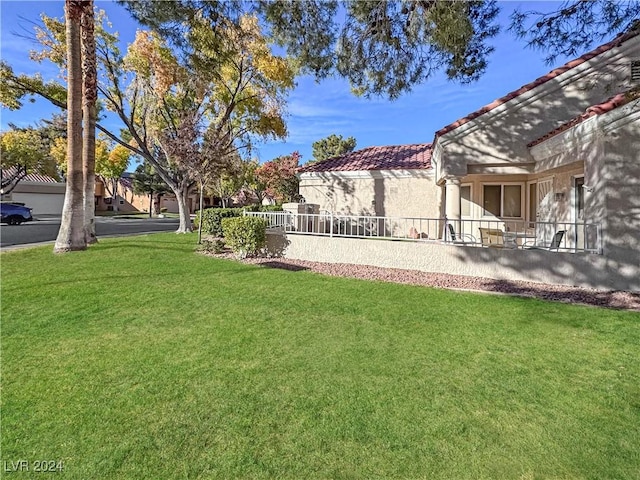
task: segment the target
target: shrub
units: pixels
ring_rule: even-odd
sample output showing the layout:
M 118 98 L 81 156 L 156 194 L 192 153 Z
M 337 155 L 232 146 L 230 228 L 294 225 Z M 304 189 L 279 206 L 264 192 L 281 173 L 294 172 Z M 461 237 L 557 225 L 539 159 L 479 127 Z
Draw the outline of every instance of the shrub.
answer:
M 255 217 L 240 217 L 236 218 L 226 218 L 222 220 L 222 227 L 224 234 L 226 243 L 240 258 L 257 255 L 266 245 L 266 223 L 264 219 Z
M 283 209 L 281 205 L 264 205 L 266 206 L 261 206 L 260 211 L 265 212 L 276 212 L 283 211 Z
M 225 247 L 225 243 L 224 239 L 219 237 L 208 239 L 203 239 L 201 244 L 195 249 L 200 252 L 218 254 L 223 252 Z
M 243 209 L 239 208 L 210 208 L 198 212 L 194 221 L 196 227 L 200 226 L 200 219 L 202 215 L 202 234 L 211 235 L 215 237 L 223 237 L 223 231 L 221 223 L 223 218 L 241 217 L 243 213 Z
M 253 205 L 248 205 L 244 207 L 243 206 L 244 210 L 251 212 L 266 212 L 281 211 L 283 210 L 281 205 L 267 205 L 251 204 Z

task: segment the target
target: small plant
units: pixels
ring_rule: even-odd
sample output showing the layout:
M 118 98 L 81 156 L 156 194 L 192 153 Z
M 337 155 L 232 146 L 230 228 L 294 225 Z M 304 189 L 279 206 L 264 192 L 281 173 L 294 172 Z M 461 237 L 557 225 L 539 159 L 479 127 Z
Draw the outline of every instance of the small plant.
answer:
M 211 253 L 216 254 L 223 253 L 225 248 L 225 242 L 224 238 L 216 237 L 208 239 L 203 239 L 201 244 L 195 249 L 199 252 L 206 253 Z
M 222 227 L 226 243 L 232 250 L 237 255 L 241 258 L 257 255 L 266 245 L 266 223 L 264 219 L 255 217 L 239 217 L 237 218 L 228 218 L 222 219 Z

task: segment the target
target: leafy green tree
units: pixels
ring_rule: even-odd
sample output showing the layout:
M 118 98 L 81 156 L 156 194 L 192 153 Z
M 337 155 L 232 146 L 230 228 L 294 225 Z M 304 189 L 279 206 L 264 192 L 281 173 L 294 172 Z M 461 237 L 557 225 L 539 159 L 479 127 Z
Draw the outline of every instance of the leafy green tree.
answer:
M 301 155 L 296 151 L 289 155 L 282 156 L 265 163 L 258 168 L 256 172 L 257 177 L 267 186 L 266 192 L 279 203 L 297 201 L 299 198 L 299 180 L 296 174 Z
M 239 192 L 245 183 L 245 172 L 244 163 L 240 157 L 236 155 L 230 160 L 225 168 L 209 178 L 207 182 L 208 190 L 221 199 L 223 208 L 228 208 L 230 199 Z
M 319 161 L 352 152 L 356 146 L 356 139 L 353 137 L 348 137 L 347 139 L 343 139 L 342 135 L 332 134 L 325 138 L 312 143 L 313 161 Z
M 42 132 L 35 128 L 20 129 L 14 128 L 0 134 L 0 170 L 2 194 L 9 194 L 28 173 L 40 173 L 54 178 L 58 178 L 55 162 L 49 153 L 49 143 L 47 138 L 43 138 Z
M 210 21 L 197 14 L 190 20 L 187 41 L 191 47 L 190 54 L 176 52 L 159 36 L 150 32 L 140 32 L 124 57 L 117 48 L 117 38 L 96 27 L 97 51 L 102 74 L 99 91 L 106 108 L 115 112 L 124 124 L 132 142 L 97 125 L 110 139 L 130 148 L 132 152 L 151 163 L 176 196 L 180 213 L 180 232 L 190 231 L 190 223 L 187 200 L 191 188 L 206 169 L 222 169 L 229 157 L 251 146 L 255 139 L 283 138 L 287 133 L 283 118 L 285 93 L 294 86 L 295 68 L 285 59 L 272 54 L 257 19 L 246 15 L 214 32 Z M 38 78 L 15 75 L 8 66 L 3 66 L 2 74 L 9 84 L 3 91 L 4 104 L 16 106 L 25 95 L 34 94 L 41 95 L 65 109 L 59 90 Z M 45 17 L 47 43 L 43 44 L 50 58 L 58 58 L 62 36 L 59 22 Z
M 136 169 L 133 175 L 132 183 L 134 193 L 141 195 L 149 195 L 149 216 L 151 217 L 158 214 L 160 210 L 160 203 L 161 197 L 170 191 L 167 185 L 157 173 L 152 165 L 147 162 L 143 162 Z
M 167 2 L 120 0 L 137 20 L 159 32 L 179 46 L 187 46 L 189 19 L 199 15 L 210 19 L 214 30 L 235 21 L 244 13 L 256 14 L 268 28 L 270 37 L 293 58 L 302 71 L 310 72 L 320 79 L 335 73 L 349 80 L 355 93 L 367 96 L 383 95 L 393 99 L 411 90 L 412 86 L 425 81 L 438 71 L 444 71 L 449 78 L 464 83 L 478 79 L 486 69 L 488 57 L 493 50 L 490 41 L 499 32 L 498 21 L 499 7 L 508 9 L 509 3 L 498 4 L 493 0 L 452 1 L 448 0 L 408 0 L 386 1 L 360 0 L 327 1 L 323 0 L 285 1 L 258 0 L 239 2 L 230 1 L 182 0 Z M 551 2 L 536 4 L 538 11 L 514 12 L 512 30 L 529 41 L 531 46 L 543 48 L 549 52 L 549 61 L 559 55 L 574 55 L 615 32 L 628 30 L 640 17 L 640 3 L 635 0 L 566 0 L 558 8 Z
M 259 205 L 261 205 L 267 194 L 267 184 L 264 178 L 257 174 L 261 166 L 257 160 L 254 159 L 243 163 L 243 179 L 244 177 L 243 186 L 256 197 Z
M 118 186 L 123 174 L 126 170 L 131 156 L 131 150 L 124 146 L 118 144 L 109 149 L 107 142 L 103 141 L 96 142 L 95 165 L 95 172 L 102 180 L 108 193 L 111 195 L 114 211 L 118 211 Z
M 498 11 L 493 0 L 480 0 L 465 2 L 454 2 L 442 0 L 391 1 L 352 0 L 343 2 L 341 11 L 336 1 L 310 0 L 303 2 L 276 2 L 265 0 L 242 2 L 211 2 L 195 0 L 183 0 L 175 2 L 141 2 L 133 1 L 120 1 L 142 23 L 150 26 L 180 45 L 187 34 L 179 21 L 199 15 L 211 18 L 214 26 L 235 22 L 245 13 L 257 14 L 269 28 L 271 37 L 294 58 L 301 69 L 323 78 L 335 72 L 348 79 L 356 93 L 366 95 L 385 95 L 393 99 L 410 90 L 413 85 L 425 80 L 438 70 L 444 69 L 449 77 L 465 82 L 477 79 L 487 66 L 486 57 L 493 49 L 487 42 L 499 31 L 495 23 Z M 341 21 L 338 14 L 344 14 L 345 20 Z
M 519 37 L 526 39 L 530 47 L 544 51 L 546 55 L 546 61 L 551 65 L 559 55 L 573 57 L 578 55 L 609 37 L 614 33 L 627 31 L 634 28 L 640 28 L 640 3 L 636 0 L 594 0 L 586 1 L 574 0 L 562 2 L 559 7 L 550 10 L 542 8 L 545 4 L 535 5 L 536 9 L 524 11 L 518 9 L 512 13 L 510 30 Z

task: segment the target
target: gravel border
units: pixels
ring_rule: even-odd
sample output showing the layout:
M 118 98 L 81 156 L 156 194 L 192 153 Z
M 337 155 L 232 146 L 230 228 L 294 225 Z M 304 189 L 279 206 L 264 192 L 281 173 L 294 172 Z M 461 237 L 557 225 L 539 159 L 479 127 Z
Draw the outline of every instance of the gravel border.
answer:
M 232 253 L 227 252 L 220 254 L 206 254 L 219 258 L 224 258 L 256 265 L 293 271 L 306 270 L 331 276 L 355 278 L 467 291 L 473 291 L 512 295 L 568 303 L 572 303 L 640 312 L 640 293 L 621 291 L 605 291 L 593 289 L 519 281 L 498 280 L 478 277 L 425 272 L 420 271 L 350 264 L 315 262 L 282 258 L 249 258 L 238 260 Z

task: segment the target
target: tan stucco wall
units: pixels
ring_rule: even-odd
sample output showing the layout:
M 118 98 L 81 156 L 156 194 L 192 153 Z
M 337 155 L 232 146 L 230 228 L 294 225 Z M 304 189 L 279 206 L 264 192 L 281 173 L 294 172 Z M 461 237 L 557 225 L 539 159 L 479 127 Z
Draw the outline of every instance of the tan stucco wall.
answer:
M 517 280 L 551 284 L 572 285 L 607 290 L 621 290 L 640 291 L 640 267 L 629 264 L 624 266 L 601 255 L 589 254 L 579 254 L 456 246 L 433 242 L 388 241 L 321 236 L 268 234 L 268 244 L 272 250 L 288 258 L 333 263 L 346 263 L 461 275 L 481 277 L 498 280 Z
M 391 217 L 417 217 L 436 218 L 440 216 L 441 191 L 431 176 L 424 176 L 417 178 L 399 175 L 395 175 L 391 172 L 371 178 L 347 178 L 329 172 L 320 176 L 308 179 L 303 177 L 300 182 L 299 192 L 304 197 L 306 202 L 320 205 L 320 210 L 343 214 L 360 215 L 375 215 Z
M 605 136 L 604 155 L 605 169 L 604 173 L 605 207 L 606 221 L 604 225 L 605 255 L 618 263 L 621 270 L 626 269 L 625 265 L 632 263 L 635 267 L 640 266 L 640 115 L 636 115 L 635 120 L 629 122 L 610 132 Z
M 600 103 L 612 96 L 630 88 L 630 62 L 640 58 L 640 37 L 635 37 L 620 47 L 600 55 L 594 59 L 563 74 L 491 111 L 439 138 L 440 158 L 436 159 L 441 165 L 439 179 L 446 175 L 467 175 L 468 165 L 512 164 L 520 162 L 533 162 L 527 144 L 540 138 L 563 123 L 583 113 L 589 107 Z

